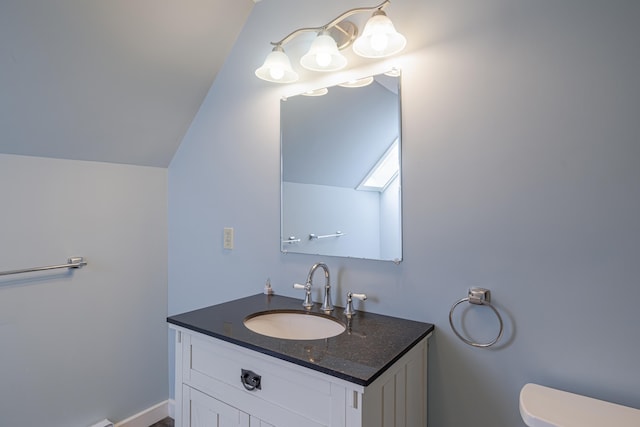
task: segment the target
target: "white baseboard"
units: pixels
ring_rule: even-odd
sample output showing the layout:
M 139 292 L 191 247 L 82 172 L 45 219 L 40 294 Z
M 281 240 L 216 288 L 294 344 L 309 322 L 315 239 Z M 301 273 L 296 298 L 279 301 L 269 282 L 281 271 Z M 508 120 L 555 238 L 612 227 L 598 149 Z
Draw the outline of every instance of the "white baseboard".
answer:
M 175 420 L 175 400 L 170 398 L 168 402 L 169 416 Z
M 173 417 L 175 404 L 175 400 L 166 400 L 151 407 L 122 421 L 115 424 L 115 427 L 147 427 L 169 416 Z

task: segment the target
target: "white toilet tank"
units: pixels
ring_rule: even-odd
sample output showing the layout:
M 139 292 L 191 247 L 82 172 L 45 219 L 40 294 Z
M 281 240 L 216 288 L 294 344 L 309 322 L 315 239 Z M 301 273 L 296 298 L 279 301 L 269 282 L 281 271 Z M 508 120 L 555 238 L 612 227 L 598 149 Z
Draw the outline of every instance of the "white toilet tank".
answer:
M 527 384 L 521 389 L 519 403 L 521 415 L 526 425 L 532 427 L 640 427 L 640 410 L 604 401 L 546 387 L 535 384 Z

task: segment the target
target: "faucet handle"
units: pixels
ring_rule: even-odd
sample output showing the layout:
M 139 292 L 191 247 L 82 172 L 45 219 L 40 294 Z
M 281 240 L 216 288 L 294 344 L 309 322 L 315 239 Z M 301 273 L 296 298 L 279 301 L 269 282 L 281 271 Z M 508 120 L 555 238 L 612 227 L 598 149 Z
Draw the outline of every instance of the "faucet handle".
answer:
M 349 291 L 347 295 L 347 301 L 344 313 L 346 316 L 350 317 L 355 316 L 356 312 L 353 307 L 352 299 L 355 298 L 365 301 L 367 298 L 366 294 L 362 293 L 354 293 L 350 291 Z
M 295 289 L 305 290 L 305 296 L 302 304 L 304 308 L 309 309 L 313 307 L 313 304 L 311 300 L 311 283 L 307 283 L 306 285 L 295 283 L 294 282 L 293 287 Z

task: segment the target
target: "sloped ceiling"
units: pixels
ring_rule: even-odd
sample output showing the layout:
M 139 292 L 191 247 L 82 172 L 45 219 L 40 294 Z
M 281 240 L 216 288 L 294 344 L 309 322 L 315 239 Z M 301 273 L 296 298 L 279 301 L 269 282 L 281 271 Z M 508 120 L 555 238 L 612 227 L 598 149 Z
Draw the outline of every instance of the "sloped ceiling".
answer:
M 242 28 L 255 2 L 248 0 L 1 0 L 0 5 L 0 153 L 120 163 L 159 167 L 167 167 Z

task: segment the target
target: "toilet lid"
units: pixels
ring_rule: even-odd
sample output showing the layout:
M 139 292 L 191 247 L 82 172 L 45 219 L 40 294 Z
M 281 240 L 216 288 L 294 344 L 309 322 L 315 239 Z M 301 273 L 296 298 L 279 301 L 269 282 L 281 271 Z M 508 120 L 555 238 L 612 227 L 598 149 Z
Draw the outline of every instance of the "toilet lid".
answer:
M 567 392 L 554 389 L 534 384 L 526 384 L 522 389 L 520 395 L 520 413 L 526 424 L 531 427 L 601 427 L 605 426 L 628 427 L 640 427 L 640 410 Z

